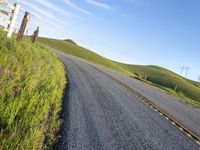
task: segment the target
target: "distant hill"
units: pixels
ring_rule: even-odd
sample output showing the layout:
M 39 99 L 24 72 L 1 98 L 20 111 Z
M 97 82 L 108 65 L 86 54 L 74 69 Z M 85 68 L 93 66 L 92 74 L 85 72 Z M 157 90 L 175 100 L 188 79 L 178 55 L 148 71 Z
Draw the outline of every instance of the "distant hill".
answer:
M 81 58 L 97 64 L 101 65 L 105 67 L 122 73 L 127 75 L 138 79 L 163 89 L 169 93 L 181 98 L 182 99 L 186 102 L 187 102 L 191 104 L 200 108 L 200 90 L 199 85 L 197 82 L 189 80 L 186 79 L 167 69 L 157 66 L 153 66 L 151 65 L 147 66 L 137 65 L 133 65 L 125 64 L 113 61 L 99 55 L 89 50 L 74 44 L 71 42 L 67 40 L 64 41 L 45 38 L 39 38 L 39 42 L 43 44 L 47 45 L 56 49 L 64 52 Z

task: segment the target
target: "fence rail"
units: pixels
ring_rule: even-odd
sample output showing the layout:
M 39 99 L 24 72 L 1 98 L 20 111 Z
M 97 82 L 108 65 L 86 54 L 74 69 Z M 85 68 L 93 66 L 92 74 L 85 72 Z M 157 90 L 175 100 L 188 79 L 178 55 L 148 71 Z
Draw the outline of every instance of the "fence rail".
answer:
M 10 17 L 12 16 L 12 13 L 8 12 L 9 11 L 1 10 L 0 8 L 0 13 L 4 14 Z
M 0 28 L 1 28 L 5 31 L 7 32 L 7 37 L 11 38 L 9 37 L 11 37 L 14 30 L 15 23 L 17 18 L 17 16 L 19 12 L 19 4 L 16 4 L 16 3 L 13 5 L 12 5 L 8 3 L 3 0 L 0 0 L 0 5 L 4 5 L 3 6 L 8 8 L 11 9 L 11 12 L 9 12 L 5 10 L 0 9 L 0 13 L 5 15 L 9 17 L 7 18 L 6 18 L 2 16 L 0 16 L 0 22 L 6 23 L 6 25 L 4 26 L 1 25 Z
M 15 6 L 12 5 L 8 3 L 3 0 L 0 0 L 0 4 L 4 6 L 13 10 L 15 9 Z

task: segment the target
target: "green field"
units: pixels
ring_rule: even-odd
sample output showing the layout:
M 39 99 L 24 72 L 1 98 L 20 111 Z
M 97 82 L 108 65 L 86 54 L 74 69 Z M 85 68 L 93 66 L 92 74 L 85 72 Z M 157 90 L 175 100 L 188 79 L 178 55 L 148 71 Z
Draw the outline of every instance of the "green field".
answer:
M 184 101 L 191 104 L 192 105 L 197 107 L 200 108 L 200 91 L 199 84 L 196 82 L 189 80 L 186 79 L 178 75 L 171 71 L 161 67 L 155 66 L 150 66 L 132 65 L 124 64 L 107 59 L 89 50 L 79 46 L 75 43 L 70 40 L 59 40 L 44 38 L 39 38 L 39 42 L 43 44 L 56 49 L 89 61 L 103 66 L 110 69 L 120 72 L 127 75 L 138 79 L 155 86 L 160 88 L 166 92 L 172 95 L 176 96 L 180 98 Z
M 0 32 L 0 37 L 0 149 L 5 150 L 19 150 L 24 149 L 28 150 L 35 149 L 35 150 L 50 147 L 54 142 L 56 138 L 55 136 L 60 128 L 60 122 L 58 114 L 61 108 L 61 104 L 62 94 L 66 83 L 64 69 L 58 58 L 51 52 L 38 44 L 33 44 L 28 40 L 18 43 L 13 39 L 9 39 L 5 37 L 4 33 Z

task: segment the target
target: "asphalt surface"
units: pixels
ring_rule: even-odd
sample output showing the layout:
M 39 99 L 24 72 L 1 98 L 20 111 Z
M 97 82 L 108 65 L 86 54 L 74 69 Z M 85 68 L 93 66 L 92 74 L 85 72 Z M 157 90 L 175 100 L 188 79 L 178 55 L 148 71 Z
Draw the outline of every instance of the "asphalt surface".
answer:
M 187 128 L 194 133 L 199 137 L 200 137 L 200 109 L 192 107 L 192 106 L 185 103 L 174 97 L 169 95 L 157 88 L 148 84 L 143 84 L 145 83 L 136 79 L 125 76 L 119 73 L 114 72 L 104 68 L 100 66 L 89 63 L 89 64 L 94 66 L 100 70 L 107 73 L 117 79 L 121 81 L 141 94 L 145 97 L 147 98 L 159 108 L 161 109 L 171 116 L 176 120 Z
M 158 149 L 163 150 L 200 150 L 200 146 L 195 143 L 192 139 L 188 137 L 176 127 L 159 114 L 142 102 L 136 97 L 109 78 L 99 72 L 85 62 L 71 56 L 58 52 L 57 53 L 65 66 L 68 77 L 68 85 L 63 102 L 63 113 L 62 111 L 63 124 L 58 142 L 55 146 L 55 149 L 84 150 L 141 150 L 145 149 L 150 150 Z M 113 72 L 113 76 L 119 76 L 114 73 Z M 119 77 L 123 79 L 124 77 Z

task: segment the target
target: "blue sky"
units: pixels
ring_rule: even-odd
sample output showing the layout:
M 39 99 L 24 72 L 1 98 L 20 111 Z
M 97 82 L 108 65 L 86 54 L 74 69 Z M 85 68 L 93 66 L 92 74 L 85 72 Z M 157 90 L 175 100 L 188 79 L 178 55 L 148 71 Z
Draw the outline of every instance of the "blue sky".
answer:
M 28 10 L 31 14 L 31 19 L 28 26 L 29 32 L 30 34 L 39 24 L 40 28 L 40 35 L 54 38 L 65 39 L 69 38 L 72 39 L 82 46 L 90 49 L 108 58 L 125 63 L 147 65 L 158 65 L 169 69 L 179 74 L 182 66 L 187 66 L 191 68 L 188 74 L 188 78 L 195 80 L 197 80 L 200 73 L 200 17 L 200 0 L 6 0 L 11 3 L 19 2 L 21 6 L 20 14 L 18 18 L 18 22 L 16 26 L 19 26 L 24 10 Z

